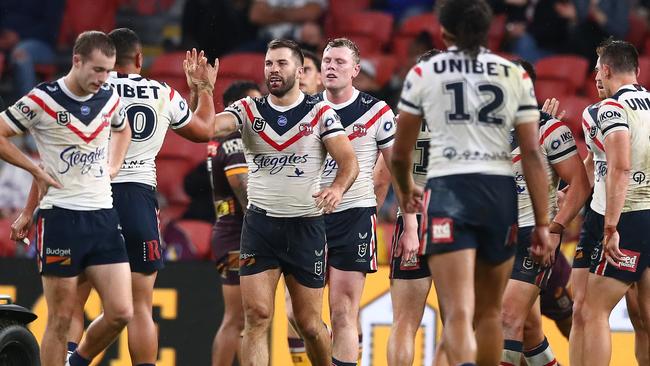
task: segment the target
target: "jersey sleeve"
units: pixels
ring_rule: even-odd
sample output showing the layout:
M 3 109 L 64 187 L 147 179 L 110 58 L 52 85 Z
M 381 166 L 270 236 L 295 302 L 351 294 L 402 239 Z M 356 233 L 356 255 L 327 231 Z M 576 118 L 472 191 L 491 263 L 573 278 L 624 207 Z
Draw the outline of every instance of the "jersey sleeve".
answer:
M 127 122 L 128 124 L 128 119 L 126 113 L 126 106 L 120 97 L 117 103 L 116 109 L 111 116 L 111 129 L 114 131 L 121 131 L 125 129 Z
M 515 125 L 528 122 L 538 122 L 540 117 L 539 111 L 533 85 L 531 78 L 521 67 L 520 69 L 522 73 L 521 77 L 519 96 L 517 103 L 517 110 L 515 114 Z
M 422 70 L 420 66 L 416 65 L 410 70 L 405 79 L 397 109 L 416 115 L 422 115 L 422 88 L 424 81 L 422 75 Z
M 557 120 L 552 120 L 548 122 L 550 125 L 542 136 L 542 145 L 546 153 L 548 161 L 552 164 L 556 164 L 569 158 L 577 153 L 577 147 L 571 131 L 565 124 Z
M 320 137 L 323 141 L 332 137 L 345 134 L 345 131 L 340 121 L 340 118 L 333 109 L 322 102 L 317 104 L 319 116 L 317 131 L 318 131 Z
M 0 116 L 16 134 L 22 134 L 39 121 L 43 112 L 42 108 L 29 96 L 35 91 L 33 90 L 29 94 L 21 98 L 14 104 L 1 113 Z
M 389 106 L 382 102 L 387 110 L 380 116 L 379 125 L 378 124 L 376 139 L 378 148 L 383 149 L 387 148 L 393 145 L 394 141 L 394 136 L 396 128 L 396 118 Z
M 175 130 L 183 127 L 189 123 L 192 117 L 192 113 L 188 106 L 188 103 L 182 95 L 172 88 L 170 88 L 170 108 L 171 120 L 170 127 Z
M 623 106 L 619 103 L 613 100 L 610 100 L 603 102 L 598 110 L 597 119 L 596 123 L 602 132 L 604 139 L 613 132 L 620 131 L 627 131 L 629 128 L 627 120 L 627 114 Z
M 229 138 L 220 145 L 218 153 L 222 155 L 223 161 L 223 169 L 226 176 L 229 176 L 239 174 L 246 174 L 248 170 L 244 154 L 243 142 L 240 136 L 233 138 Z
M 224 112 L 233 114 L 236 118 L 237 124 L 237 128 L 241 129 L 247 119 L 248 114 L 247 111 L 254 102 L 251 97 L 246 97 L 235 102 L 225 108 Z

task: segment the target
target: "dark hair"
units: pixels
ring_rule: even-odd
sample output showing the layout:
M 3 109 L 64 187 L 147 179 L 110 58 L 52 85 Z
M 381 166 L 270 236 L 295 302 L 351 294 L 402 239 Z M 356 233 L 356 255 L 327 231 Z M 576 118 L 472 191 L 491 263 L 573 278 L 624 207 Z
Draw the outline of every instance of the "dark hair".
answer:
M 347 38 L 341 37 L 343 38 L 338 38 L 329 40 L 325 48 L 326 51 L 329 48 L 336 48 L 343 47 L 347 48 L 351 50 L 353 59 L 356 65 L 360 63 L 360 52 L 357 45 L 351 40 Z
M 267 50 L 283 48 L 287 48 L 290 49 L 299 62 L 300 67 L 304 64 L 304 56 L 302 51 L 299 45 L 295 41 L 286 39 L 275 39 L 270 41 L 267 46 Z
M 135 56 L 141 46 L 141 42 L 137 34 L 133 30 L 126 28 L 120 28 L 112 30 L 108 35 L 115 45 L 116 51 L 116 66 L 125 66 L 132 62 L 135 58 Z
M 611 68 L 613 72 L 620 73 L 627 73 L 632 72 L 636 74 L 639 66 L 638 57 L 638 52 L 632 44 L 628 42 L 614 39 L 611 37 L 601 43 L 601 44 L 597 49 L 597 54 L 599 55 L 601 64 L 606 64 Z
M 432 49 L 431 49 L 418 56 L 416 63 L 423 62 L 428 60 L 432 57 L 441 53 L 442 51 L 439 50 L 435 48 L 434 48 Z
M 94 50 L 98 50 L 107 57 L 115 56 L 116 50 L 113 42 L 105 33 L 98 31 L 87 31 L 80 33 L 76 39 L 73 49 L 73 55 L 79 55 L 84 59 L 89 57 Z
M 523 59 L 517 59 L 512 61 L 514 63 L 521 66 L 528 74 L 531 79 L 531 80 L 534 84 L 536 80 L 536 73 L 534 65 L 533 65 L 529 62 Z
M 317 71 L 320 72 L 321 70 L 321 59 L 313 52 L 308 50 L 302 49 L 303 54 L 306 59 L 309 59 L 313 61 L 313 62 L 316 66 Z
M 440 23 L 453 38 L 453 41 L 459 49 L 468 53 L 474 59 L 480 51 L 480 47 L 486 43 L 488 32 L 490 28 L 492 19 L 492 11 L 488 4 L 483 0 L 444 0 L 441 4 L 439 10 L 439 19 Z
M 243 98 L 247 96 L 247 92 L 251 90 L 255 90 L 259 92 L 260 90 L 259 86 L 255 83 L 251 81 L 235 81 L 227 87 L 223 94 L 223 100 L 224 106 L 228 106 L 238 100 Z

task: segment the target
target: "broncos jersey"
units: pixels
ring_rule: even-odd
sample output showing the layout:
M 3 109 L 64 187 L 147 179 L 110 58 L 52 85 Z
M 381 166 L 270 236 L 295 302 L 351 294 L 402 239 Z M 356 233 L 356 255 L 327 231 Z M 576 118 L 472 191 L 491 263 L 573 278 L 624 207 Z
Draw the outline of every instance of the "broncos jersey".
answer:
M 126 123 L 125 112 L 118 94 L 108 84 L 104 84 L 97 93 L 82 97 L 74 95 L 67 87 L 62 78 L 53 82 L 40 84 L 2 113 L 0 116 L 16 133 L 21 134 L 28 130 L 33 135 L 45 170 L 63 185 L 62 189 L 51 187 L 40 203 L 40 208 L 47 209 L 55 206 L 72 210 L 92 210 L 112 208 L 112 194 L 108 169 L 108 147 L 110 128 L 117 131 L 125 129 Z
M 121 169 L 113 183 L 136 182 L 156 187 L 156 170 L 155 159 L 162 146 L 168 128 L 177 129 L 183 127 L 191 120 L 192 114 L 185 99 L 176 91 L 167 85 L 154 80 L 148 79 L 136 74 L 123 74 L 111 72 L 107 82 L 113 86 L 124 102 L 126 112 L 132 131 L 132 138 Z
M 268 96 L 257 98 L 246 97 L 227 107 L 225 111 L 234 115 L 242 135 L 249 176 L 248 181 L 248 195 L 249 205 L 254 205 L 266 211 L 268 216 L 287 217 L 316 216 L 322 214 L 322 210 L 318 209 L 312 196 L 320 190 L 321 173 L 323 169 L 326 153 L 323 141 L 345 133 L 338 116 L 332 108 L 314 96 L 307 96 L 301 93 L 297 101 L 289 106 L 275 106 Z
M 617 131 L 629 131 L 630 135 L 631 157 L 631 168 L 627 193 L 622 212 L 629 212 L 650 209 L 650 92 L 638 85 L 624 85 L 611 97 L 602 101 L 598 109 L 596 122 L 605 140 L 608 135 Z
M 540 123 L 539 136 L 540 150 L 546 161 L 545 168 L 549 183 L 548 189 L 550 217 L 554 217 L 558 211 L 557 200 L 557 190 L 559 182 L 559 177 L 551 167 L 577 154 L 577 149 L 574 138 L 568 126 L 567 125 L 543 112 Z M 513 148 L 512 155 L 513 169 L 518 197 L 518 208 L 519 210 L 518 221 L 518 227 L 527 227 L 535 225 L 534 214 L 532 203 L 526 183 L 521 162 L 520 148 L 513 137 Z
M 606 182 L 607 164 L 604 149 L 604 139 L 601 131 L 597 126 L 596 122 L 597 114 L 600 103 L 595 103 L 585 108 L 582 114 L 582 127 L 587 148 L 592 153 L 594 166 L 594 184 L 592 198 L 590 208 L 601 215 L 605 215 L 606 197 Z
M 512 175 L 509 140 L 510 131 L 516 124 L 539 121 L 539 114 L 531 80 L 523 68 L 482 48 L 476 60 L 452 46 L 446 51 L 419 63 L 410 70 L 406 78 L 398 107 L 404 112 L 425 117 L 432 135 L 427 173 L 429 178 L 449 175 L 479 173 L 497 175 Z
M 385 102 L 373 97 L 368 94 L 355 89 L 350 100 L 340 104 L 335 104 L 327 100 L 326 92 L 320 93 L 320 98 L 336 111 L 356 154 L 360 170 L 357 179 L 343 196 L 342 200 L 334 212 L 340 212 L 351 208 L 376 206 L 376 200 L 374 189 L 373 174 L 379 150 L 392 146 L 394 142 L 395 124 L 395 115 Z M 328 154 L 321 180 L 321 189 L 330 186 L 334 181 L 338 168 L 335 160 Z

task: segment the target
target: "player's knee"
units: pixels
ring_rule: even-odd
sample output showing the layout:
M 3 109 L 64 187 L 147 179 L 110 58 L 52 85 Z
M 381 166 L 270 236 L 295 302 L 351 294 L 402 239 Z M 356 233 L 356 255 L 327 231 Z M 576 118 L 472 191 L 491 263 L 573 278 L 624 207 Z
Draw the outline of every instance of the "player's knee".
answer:
M 502 321 L 503 327 L 505 331 L 517 331 L 524 328 L 525 320 L 523 314 L 522 314 L 507 306 L 502 309 Z
M 114 305 L 109 308 L 105 308 L 105 313 L 104 315 L 106 319 L 113 327 L 118 328 L 122 328 L 126 326 L 133 317 L 134 313 L 133 306 L 130 304 L 120 304 L 118 305 Z
M 71 324 L 72 318 L 72 312 L 52 311 L 55 309 L 51 309 L 48 314 L 48 323 L 47 327 L 53 330 L 56 334 L 63 335 L 67 335 L 69 329 Z
M 249 306 L 245 308 L 245 327 L 248 329 L 265 329 L 269 327 L 272 320 L 272 312 L 270 308 L 261 306 Z
M 445 311 L 445 324 L 450 326 L 463 324 L 468 323 L 472 323 L 473 319 L 472 318 L 472 311 L 469 307 L 460 305 L 462 306 L 455 306 Z
M 311 319 L 307 320 L 300 321 L 300 319 L 297 323 L 298 328 L 301 335 L 305 340 L 312 340 L 318 338 L 322 334 L 324 329 L 324 325 L 320 319 Z
M 357 325 L 358 311 L 347 306 L 338 306 L 332 308 L 331 313 L 332 328 L 336 329 L 345 328 Z

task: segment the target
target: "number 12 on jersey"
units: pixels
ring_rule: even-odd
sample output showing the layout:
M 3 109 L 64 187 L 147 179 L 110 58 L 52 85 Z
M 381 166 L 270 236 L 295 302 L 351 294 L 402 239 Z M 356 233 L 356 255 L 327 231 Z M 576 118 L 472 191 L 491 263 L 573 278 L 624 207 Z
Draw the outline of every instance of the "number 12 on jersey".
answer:
M 496 113 L 503 107 L 504 101 L 504 93 L 502 88 L 496 84 L 486 83 L 479 84 L 476 91 L 482 103 L 478 108 L 475 117 L 471 112 L 467 110 L 467 96 L 468 91 L 466 82 L 453 82 L 444 84 L 444 93 L 451 95 L 453 109 L 446 113 L 447 124 L 468 124 L 473 123 L 475 119 L 480 123 L 494 125 L 498 125 L 502 124 L 504 120 L 503 116 L 500 116 Z

